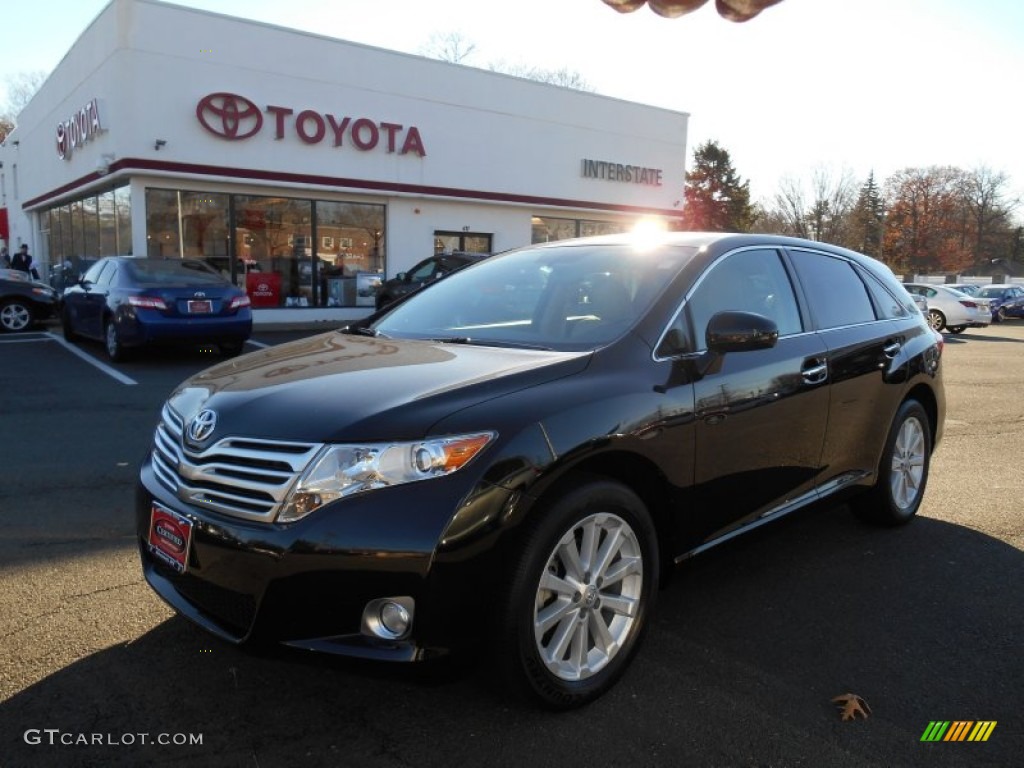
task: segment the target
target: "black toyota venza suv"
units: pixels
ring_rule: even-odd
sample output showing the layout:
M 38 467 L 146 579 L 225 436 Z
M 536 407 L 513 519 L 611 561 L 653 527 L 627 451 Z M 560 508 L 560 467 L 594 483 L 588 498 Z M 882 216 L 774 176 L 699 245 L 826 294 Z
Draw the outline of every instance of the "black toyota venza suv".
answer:
M 531 246 L 481 261 L 352 326 L 233 359 L 192 377 L 171 393 L 137 486 L 137 524 L 143 569 L 151 587 L 176 610 L 227 641 L 267 638 L 300 648 L 385 660 L 416 661 L 475 645 L 511 686 L 553 709 L 577 706 L 598 697 L 623 673 L 651 619 L 656 591 L 673 563 L 820 500 L 847 501 L 866 519 L 889 526 L 908 522 L 919 508 L 944 417 L 940 340 L 886 266 L 864 256 L 820 243 L 773 236 L 682 233 L 642 238 L 623 235 Z

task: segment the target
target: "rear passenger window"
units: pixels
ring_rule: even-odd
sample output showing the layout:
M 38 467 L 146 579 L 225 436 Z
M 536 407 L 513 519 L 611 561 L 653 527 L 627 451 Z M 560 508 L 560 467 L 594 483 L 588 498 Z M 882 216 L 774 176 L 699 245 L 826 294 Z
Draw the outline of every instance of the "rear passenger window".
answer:
M 811 309 L 819 328 L 832 328 L 872 322 L 878 319 L 867 288 L 850 263 L 842 259 L 815 252 L 792 250 L 791 255 Z
M 863 270 L 857 270 L 857 272 L 865 283 L 874 302 L 879 317 L 890 319 L 905 317 L 909 314 L 909 310 L 881 284 L 881 282 Z

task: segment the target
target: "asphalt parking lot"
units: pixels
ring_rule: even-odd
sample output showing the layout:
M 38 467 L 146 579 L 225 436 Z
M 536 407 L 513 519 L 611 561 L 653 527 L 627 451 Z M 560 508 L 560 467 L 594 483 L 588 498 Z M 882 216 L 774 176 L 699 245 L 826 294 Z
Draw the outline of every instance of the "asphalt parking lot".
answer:
M 1020 593 L 1024 568 L 1024 473 L 1018 451 L 1024 437 L 1024 322 L 1010 322 L 947 338 L 944 361 L 948 406 L 945 436 L 934 458 L 929 488 L 918 520 L 896 531 L 866 528 L 843 505 L 812 510 L 711 551 L 681 566 L 660 597 L 654 623 L 636 662 L 612 693 L 583 710 L 558 715 L 524 708 L 489 684 L 487 653 L 461 666 L 383 667 L 290 652 L 241 650 L 215 640 L 171 613 L 143 582 L 138 564 L 131 512 L 136 465 L 148 447 L 163 399 L 177 382 L 218 359 L 212 352 L 149 353 L 117 367 L 107 366 L 100 344 L 69 348 L 53 330 L 0 338 L 0 766 L 482 766 L 1018 766 L 1024 746 L 1024 612 Z M 987 742 L 921 742 L 932 721 L 996 721 Z M 831 699 L 847 692 L 864 697 L 871 717 L 843 722 Z M 303 333 L 256 333 L 254 345 L 273 345 Z

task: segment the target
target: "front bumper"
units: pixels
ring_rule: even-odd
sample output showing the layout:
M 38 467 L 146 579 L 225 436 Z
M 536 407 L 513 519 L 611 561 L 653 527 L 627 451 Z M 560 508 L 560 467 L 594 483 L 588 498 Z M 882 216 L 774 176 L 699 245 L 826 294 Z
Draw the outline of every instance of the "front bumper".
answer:
M 496 559 L 487 556 L 487 520 L 497 521 L 510 493 L 497 487 L 467 494 L 466 481 L 456 482 L 457 476 L 373 491 L 328 505 L 295 523 L 282 525 L 239 520 L 184 504 L 159 483 L 147 460 L 141 471 L 136 497 L 136 521 L 143 573 L 149 585 L 176 611 L 225 640 L 236 644 L 261 638 L 317 651 L 381 660 L 412 661 L 443 654 L 475 640 L 485 606 L 473 607 L 486 592 L 480 587 L 497 579 Z M 153 502 L 192 520 L 192 543 L 186 573 L 178 574 L 149 551 L 147 542 Z M 369 634 L 362 627 L 363 608 L 374 599 L 411 596 L 415 604 L 413 627 L 407 639 L 387 640 Z M 454 514 L 468 509 L 482 522 L 477 535 L 446 549 L 442 540 Z

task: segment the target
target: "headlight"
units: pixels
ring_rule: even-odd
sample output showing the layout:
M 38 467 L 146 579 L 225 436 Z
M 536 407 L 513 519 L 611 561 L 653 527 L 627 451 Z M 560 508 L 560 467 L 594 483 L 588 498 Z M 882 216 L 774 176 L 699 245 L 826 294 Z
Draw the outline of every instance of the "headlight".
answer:
M 327 503 L 359 492 L 449 475 L 465 466 L 495 437 L 495 433 L 480 433 L 410 442 L 357 445 L 345 444 L 327 446 L 309 465 L 290 494 L 278 518 L 278 522 L 292 522 L 300 519 Z

